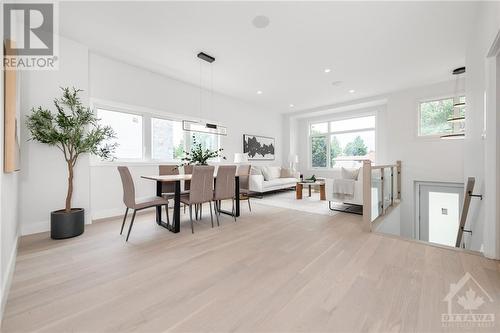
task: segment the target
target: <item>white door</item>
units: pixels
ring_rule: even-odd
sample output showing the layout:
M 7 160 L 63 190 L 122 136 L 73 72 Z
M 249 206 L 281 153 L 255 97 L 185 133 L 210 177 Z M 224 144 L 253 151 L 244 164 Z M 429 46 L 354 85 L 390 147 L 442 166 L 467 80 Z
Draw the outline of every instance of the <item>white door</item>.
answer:
M 425 241 L 454 247 L 458 231 L 460 215 L 463 203 L 463 193 L 464 189 L 462 184 L 433 184 L 427 183 L 419 185 L 419 239 Z

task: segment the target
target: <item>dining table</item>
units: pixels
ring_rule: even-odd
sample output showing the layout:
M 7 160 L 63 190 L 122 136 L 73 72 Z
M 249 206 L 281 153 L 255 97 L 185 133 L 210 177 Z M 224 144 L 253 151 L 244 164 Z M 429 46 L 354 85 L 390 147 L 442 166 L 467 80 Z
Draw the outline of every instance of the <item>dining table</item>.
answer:
M 156 220 L 157 224 L 174 233 L 180 232 L 180 227 L 181 183 L 183 181 L 190 181 L 193 175 L 189 174 L 179 174 L 177 175 L 164 175 L 140 176 L 144 179 L 154 181 L 156 182 L 156 194 L 158 197 L 162 197 L 162 183 L 175 183 L 174 190 L 174 212 L 172 222 L 172 224 L 162 221 L 162 213 L 161 206 L 156 207 Z M 236 217 L 240 217 L 240 195 L 239 176 L 235 175 L 235 213 Z M 221 210 L 219 211 L 224 214 L 232 215 L 232 212 Z M 215 174 L 213 178 L 217 178 Z

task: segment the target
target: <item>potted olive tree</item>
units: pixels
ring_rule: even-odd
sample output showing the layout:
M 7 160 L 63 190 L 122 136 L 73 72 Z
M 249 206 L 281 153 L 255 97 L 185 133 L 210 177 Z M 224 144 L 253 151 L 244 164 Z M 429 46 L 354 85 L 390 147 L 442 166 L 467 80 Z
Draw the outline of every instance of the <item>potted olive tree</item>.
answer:
M 51 239 L 63 239 L 78 236 L 84 232 L 84 208 L 72 208 L 74 170 L 79 157 L 83 154 L 91 153 L 105 159 L 112 159 L 117 143 L 111 143 L 107 140 L 115 137 L 113 129 L 108 126 L 99 125 L 99 120 L 89 107 L 83 105 L 78 94 L 82 91 L 74 88 L 61 88 L 63 92 L 62 97 L 54 100 L 55 112 L 45 109 L 40 106 L 31 109 L 31 113 L 27 118 L 27 128 L 30 133 L 31 140 L 57 147 L 62 153 L 67 164 L 68 176 L 68 186 L 64 209 L 51 212 Z

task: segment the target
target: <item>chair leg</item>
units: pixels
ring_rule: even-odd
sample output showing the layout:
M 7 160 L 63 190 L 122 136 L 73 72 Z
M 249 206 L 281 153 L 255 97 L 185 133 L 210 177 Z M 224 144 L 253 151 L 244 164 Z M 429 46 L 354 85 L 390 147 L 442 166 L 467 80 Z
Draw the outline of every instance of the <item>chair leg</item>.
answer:
M 195 213 L 195 220 L 198 220 L 198 208 L 197 204 L 194 205 Z
M 135 208 L 132 216 L 132 219 L 130 224 L 127 236 L 126 241 L 128 241 L 132 228 L 135 218 L 136 214 L 136 211 Z
M 214 227 L 213 214 L 212 210 L 212 206 L 210 202 L 209 203 L 210 213 L 212 228 Z
M 192 215 L 192 205 L 189 205 L 190 220 L 192 232 L 194 235 L 194 229 Z
M 249 196 L 247 200 L 248 202 L 249 211 L 251 212 L 251 208 L 250 199 Z
M 203 204 L 201 204 L 203 203 L 199 204 L 199 218 L 201 221 L 202 217 L 202 210 Z
M 125 213 L 122 224 L 120 234 L 121 236 L 122 234 L 126 220 L 129 208 L 127 206 Z
M 220 226 L 219 221 L 219 216 L 217 212 L 217 204 L 215 200 L 213 203 L 216 217 L 217 221 L 217 225 Z
M 232 215 L 234 219 L 234 222 L 236 222 L 235 209 L 235 200 L 233 197 L 232 202 Z

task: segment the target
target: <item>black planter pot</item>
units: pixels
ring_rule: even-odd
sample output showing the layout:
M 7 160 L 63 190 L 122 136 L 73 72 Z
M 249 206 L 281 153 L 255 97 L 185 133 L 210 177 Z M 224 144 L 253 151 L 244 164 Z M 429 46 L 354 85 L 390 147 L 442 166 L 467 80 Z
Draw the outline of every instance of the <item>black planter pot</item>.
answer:
M 84 209 L 80 208 L 74 208 L 68 213 L 64 210 L 60 210 L 51 212 L 51 239 L 63 239 L 75 237 L 81 235 L 84 231 Z

